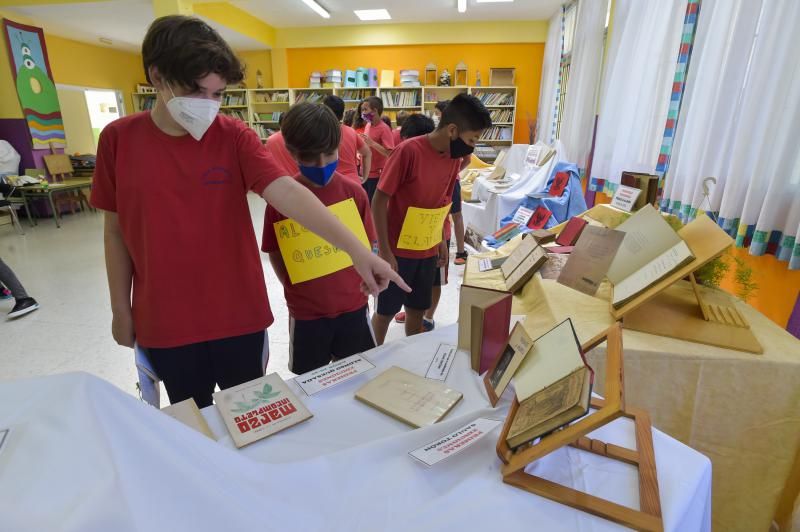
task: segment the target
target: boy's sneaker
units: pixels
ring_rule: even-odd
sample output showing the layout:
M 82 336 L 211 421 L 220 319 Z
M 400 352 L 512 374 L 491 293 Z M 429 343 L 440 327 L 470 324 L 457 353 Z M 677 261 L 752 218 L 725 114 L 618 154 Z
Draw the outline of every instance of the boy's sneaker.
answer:
M 406 319 L 406 314 L 404 311 L 400 311 L 402 312 L 398 312 L 395 316 L 394 319 L 396 323 L 405 323 Z
M 29 297 L 27 298 L 22 298 L 16 301 L 16 303 L 11 312 L 7 315 L 7 319 L 14 319 L 25 315 L 38 309 L 39 305 L 35 299 Z
M 11 292 L 6 288 L 2 288 L 1 290 L 0 288 L 0 300 L 5 300 L 10 299 L 13 297 Z
M 426 318 L 423 318 L 422 329 L 423 327 L 423 332 L 428 332 L 432 331 L 435 327 L 435 323 L 434 320 L 430 320 Z
M 469 254 L 465 251 L 461 252 L 457 252 L 455 255 L 454 264 L 460 266 L 466 264 L 467 260 L 467 255 Z

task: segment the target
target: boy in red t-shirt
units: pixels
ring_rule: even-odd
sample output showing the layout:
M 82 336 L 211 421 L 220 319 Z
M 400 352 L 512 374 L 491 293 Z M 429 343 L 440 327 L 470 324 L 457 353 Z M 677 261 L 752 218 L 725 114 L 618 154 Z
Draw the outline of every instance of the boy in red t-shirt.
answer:
M 367 180 L 371 163 L 371 149 L 367 147 L 363 139 L 354 130 L 343 123 L 341 127 L 341 140 L 339 144 L 337 172 L 352 179 L 358 184 L 362 184 Z M 329 95 L 323 101 L 324 105 L 331 109 L 339 121 L 343 121 L 344 109 L 344 102 L 339 96 Z M 358 170 L 359 161 L 360 155 L 360 175 Z
M 402 138 L 401 131 L 402 127 L 406 120 L 411 114 L 404 110 L 400 110 L 396 116 L 396 128 L 392 130 L 393 140 L 393 144 L 395 148 L 405 139 Z
M 394 147 L 393 137 L 391 128 L 382 121 L 383 103 L 379 97 L 372 96 L 365 99 L 361 104 L 361 117 L 366 123 L 363 137 L 366 143 L 372 150 L 372 159 L 367 181 L 364 186 L 371 203 L 380 176 L 388 158 Z
M 265 143 L 265 147 L 267 151 L 272 157 L 275 162 L 286 175 L 295 175 L 298 171 L 298 167 L 296 162 L 286 149 L 282 133 L 281 131 L 277 131 L 268 137 Z M 279 126 L 282 125 L 284 114 L 282 114 L 279 120 Z
M 136 340 L 165 384 L 171 403 L 193 397 L 200 408 L 211 404 L 214 387 L 227 388 L 264 375 L 265 328 L 273 322 L 246 195 L 250 190 L 349 254 L 365 280 L 362 288 L 374 294 L 391 279 L 401 280 L 389 265 L 378 259 L 304 187 L 278 169 L 254 131 L 240 121 L 217 114 L 225 86 L 241 82 L 244 68 L 226 42 L 202 20 L 193 17 L 169 16 L 155 20 L 144 38 L 142 53 L 146 76 L 158 93 L 153 110 L 128 116 L 107 125 L 100 136 L 92 190 L 92 204 L 105 212 L 105 254 L 111 304 L 113 338 L 121 345 L 133 347 Z
M 359 290 L 360 278 L 351 265 L 330 273 L 305 280 L 297 270 L 298 282 L 293 282 L 287 270 L 286 261 L 296 261 L 296 254 L 287 246 L 281 251 L 278 236 L 287 225 L 278 223 L 288 219 L 270 204 L 266 212 L 263 232 L 262 251 L 269 253 L 270 261 L 283 285 L 290 316 L 290 355 L 289 370 L 300 375 L 331 362 L 375 347 L 368 317 L 367 297 Z M 349 200 L 351 208 L 359 211 L 353 215 L 363 224 L 370 246 L 377 240 L 367 195 L 360 184 L 336 171 L 342 126 L 331 110 L 324 105 L 301 103 L 292 107 L 286 115 L 283 130 L 287 148 L 299 165 L 300 174 L 296 176 L 297 181 L 308 189 L 326 206 L 336 205 Z M 308 263 L 313 260 L 323 261 L 331 255 L 303 259 Z
M 431 293 L 436 268 L 448 262 L 448 251 L 445 240 L 444 226 L 457 176 L 464 156 L 471 153 L 482 132 L 491 125 L 490 114 L 475 96 L 460 94 L 453 99 L 445 110 L 436 130 L 426 135 L 405 140 L 396 149 L 389 160 L 380 179 L 372 204 L 373 216 L 378 234 L 380 256 L 389 262 L 412 288 L 412 292 L 407 295 L 392 283 L 378 298 L 377 309 L 372 321 L 378 345 L 382 344 L 392 318 L 403 305 L 406 310 L 405 330 L 407 335 L 417 334 L 421 330 L 424 311 L 431 307 Z

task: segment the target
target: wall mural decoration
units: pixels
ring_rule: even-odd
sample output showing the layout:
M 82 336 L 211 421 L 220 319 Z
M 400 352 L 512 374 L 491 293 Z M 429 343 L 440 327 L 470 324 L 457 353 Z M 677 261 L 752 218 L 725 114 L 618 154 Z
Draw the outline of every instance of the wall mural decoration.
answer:
M 52 76 L 43 32 L 41 28 L 23 25 L 4 18 L 4 36 L 9 51 L 10 63 L 23 113 L 32 137 L 34 149 L 51 148 L 63 148 L 65 144 L 65 132 L 55 85 Z

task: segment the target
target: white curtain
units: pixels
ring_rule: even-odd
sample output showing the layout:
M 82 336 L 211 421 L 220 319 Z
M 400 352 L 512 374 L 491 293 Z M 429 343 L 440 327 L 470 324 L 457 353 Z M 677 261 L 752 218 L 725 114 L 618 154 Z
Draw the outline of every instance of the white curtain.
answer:
M 553 124 L 556 118 L 557 107 L 558 76 L 560 68 L 562 49 L 562 10 L 560 7 L 549 21 L 548 37 L 545 46 L 537 116 L 537 132 L 536 139 L 550 145 L 554 143 L 553 132 Z
M 685 107 L 681 110 L 673 153 L 666 179 L 663 205 L 687 219 L 694 217 L 698 209 L 718 212 L 721 225 L 737 238 L 737 245 L 751 244 L 751 253 L 757 256 L 771 251 L 784 260 L 791 260 L 790 268 L 800 268 L 800 153 L 797 142 L 800 135 L 800 31 L 800 2 L 793 0 L 704 0 L 701 7 L 696 38 L 685 93 Z M 716 185 L 709 183 L 710 198 L 704 201 L 703 182 L 707 176 L 716 178 Z
M 686 0 L 616 0 L 598 123 L 598 128 L 591 175 L 593 179 L 603 179 L 610 183 L 619 184 L 622 171 L 654 173 L 664 131 L 686 7 Z
M 564 110 L 561 123 L 560 138 L 565 147 L 564 159 L 574 163 L 580 168 L 585 168 L 591 145 L 599 81 L 601 71 L 605 28 L 605 19 L 608 7 L 608 0 L 580 0 L 577 5 L 577 18 L 573 44 L 569 79 Z

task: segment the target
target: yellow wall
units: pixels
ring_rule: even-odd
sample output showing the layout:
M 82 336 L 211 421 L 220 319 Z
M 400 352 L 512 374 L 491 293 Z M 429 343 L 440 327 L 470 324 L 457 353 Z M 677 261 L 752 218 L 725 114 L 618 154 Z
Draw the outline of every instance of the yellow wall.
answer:
M 51 35 L 45 34 L 45 40 L 54 81 L 57 83 L 107 89 L 121 90 L 124 94 L 127 113 L 133 112 L 131 95 L 136 83 L 145 80 L 140 54 L 120 51 L 105 47 L 91 45 Z M 4 41 L 0 47 L 0 118 L 22 118 L 20 106 L 12 76 L 7 48 Z M 36 26 L 36 22 L 13 14 L 0 11 L 0 17 L 6 16 L 12 20 Z
M 261 51 L 253 51 L 237 52 L 238 57 L 246 64 L 246 71 L 245 84 L 248 89 L 252 89 L 257 88 L 256 77 L 256 71 L 261 69 L 264 87 L 269 88 L 273 87 L 272 63 L 272 55 L 270 50 L 265 50 Z
M 462 61 L 467 64 L 470 84 L 474 84 L 475 71 L 480 69 L 483 86 L 488 84 L 490 67 L 516 67 L 516 84 L 518 88 L 515 141 L 528 143 L 527 114 L 534 118 L 537 111 L 544 45 L 540 43 L 519 43 L 515 44 L 491 44 L 375 46 L 327 48 L 293 48 L 287 50 L 288 68 L 288 82 L 291 87 L 306 87 L 311 71 L 322 71 L 333 68 L 340 69 L 352 69 L 362 67 L 394 70 L 396 74 L 402 69 L 418 69 L 422 77 L 426 63 L 434 62 L 440 71 L 447 67 L 452 76 L 455 65 Z

